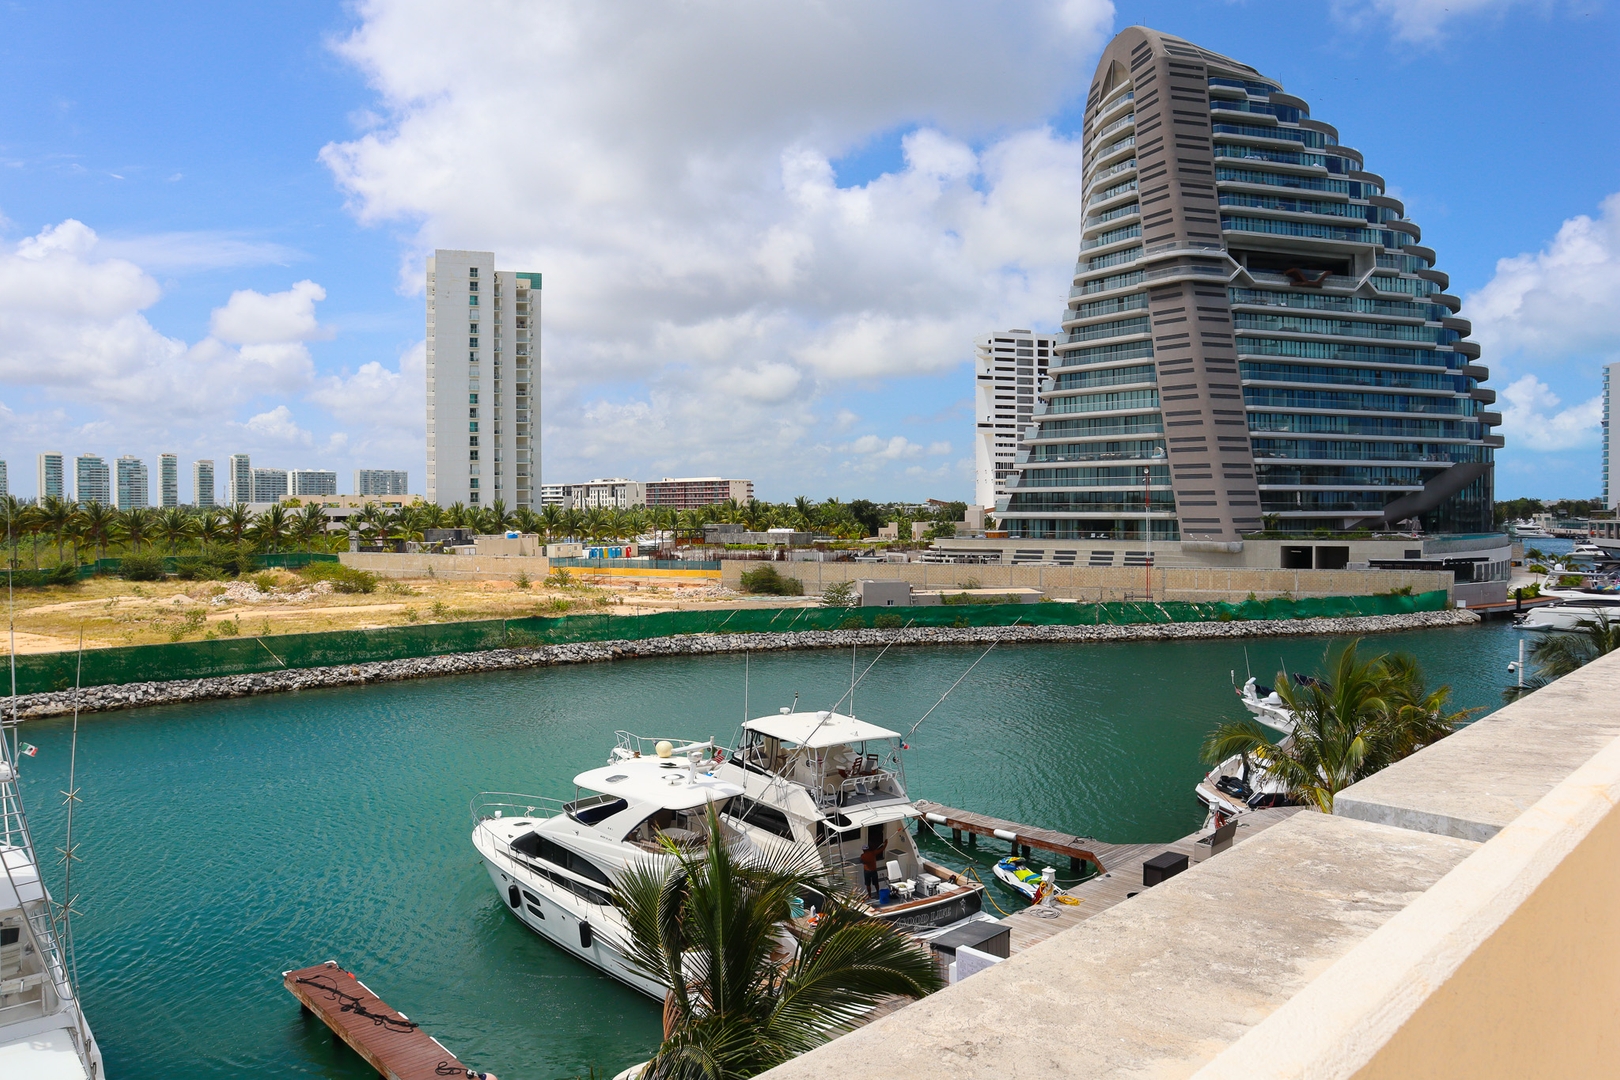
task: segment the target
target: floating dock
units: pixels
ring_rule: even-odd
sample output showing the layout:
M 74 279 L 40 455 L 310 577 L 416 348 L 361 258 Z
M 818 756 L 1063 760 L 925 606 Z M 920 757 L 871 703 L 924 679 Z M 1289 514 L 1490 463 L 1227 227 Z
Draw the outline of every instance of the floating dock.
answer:
M 1204 834 L 1202 830 L 1168 843 L 1117 845 L 1004 820 L 919 800 L 915 806 L 924 813 L 923 821 L 936 830 L 950 828 L 1007 843 L 1012 852 L 1028 857 L 1032 849 L 1070 857 L 1070 872 L 1078 872 L 1077 858 L 1098 867 L 1098 874 L 1060 894 L 1078 900 L 1079 904 L 1055 904 L 1052 908 L 1023 907 L 1001 921 L 1011 930 L 1010 950 L 1014 955 L 1145 890 L 1141 864 L 1167 851 L 1187 856 L 1190 862 L 1198 861 L 1196 842 Z M 1304 809 L 1300 806 L 1250 811 L 1233 819 L 1237 827 L 1233 842 L 1238 843 Z
M 304 1007 L 320 1018 L 332 1031 L 388 1080 L 441 1080 L 445 1076 L 495 1079 L 464 1065 L 442 1045 L 402 1013 L 386 1004 L 352 973 L 341 968 L 334 960 L 323 964 L 282 973 L 284 985 Z

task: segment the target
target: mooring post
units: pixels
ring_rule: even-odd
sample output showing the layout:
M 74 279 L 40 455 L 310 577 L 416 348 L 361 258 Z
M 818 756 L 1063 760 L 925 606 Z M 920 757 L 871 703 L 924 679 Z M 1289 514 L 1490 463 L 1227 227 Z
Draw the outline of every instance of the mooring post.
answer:
M 1080 874 L 1082 866 L 1082 861 L 1079 857 L 1071 856 L 1069 861 L 1070 873 L 1074 875 Z
M 1026 844 L 1027 845 L 1022 845 L 1021 850 L 1022 857 L 1027 860 L 1030 856 L 1030 846 Z M 1014 844 L 1016 854 L 1018 850 L 1018 845 Z
M 962 839 L 961 830 L 958 828 L 952 828 L 953 842 L 958 848 L 962 843 Z

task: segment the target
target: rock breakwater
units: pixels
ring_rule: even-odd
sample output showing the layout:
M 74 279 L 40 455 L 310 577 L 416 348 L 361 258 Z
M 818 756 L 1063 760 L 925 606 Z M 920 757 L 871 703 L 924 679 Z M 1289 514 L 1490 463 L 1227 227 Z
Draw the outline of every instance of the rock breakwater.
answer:
M 80 712 L 97 712 L 339 686 L 559 665 L 658 657 L 882 645 L 966 645 L 994 643 L 1069 643 L 1366 634 L 1477 623 L 1479 616 L 1465 609 L 1347 618 L 1084 626 L 936 627 L 732 634 L 701 634 L 502 649 L 419 658 L 198 679 L 132 683 L 18 696 L 17 717 L 25 720 L 72 714 L 76 702 Z

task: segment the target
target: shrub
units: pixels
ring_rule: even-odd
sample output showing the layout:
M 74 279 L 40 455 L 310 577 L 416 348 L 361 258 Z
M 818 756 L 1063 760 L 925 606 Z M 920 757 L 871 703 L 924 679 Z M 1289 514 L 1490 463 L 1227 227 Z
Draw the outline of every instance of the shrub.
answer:
M 552 570 L 545 580 L 546 585 L 556 588 L 568 588 L 574 584 L 572 574 L 565 568 L 557 568 Z
M 254 584 L 258 592 L 265 594 L 272 593 L 278 584 L 275 574 L 269 571 L 265 571 L 255 575 Z
M 379 580 L 375 574 L 339 563 L 325 562 L 311 563 L 300 569 L 299 574 L 310 582 L 329 581 L 335 591 L 342 593 L 373 593 Z
M 188 581 L 199 580 L 216 580 L 223 576 L 219 567 L 201 557 L 195 556 L 176 557 L 174 573 L 177 578 Z
M 970 627 L 969 620 L 964 616 L 957 616 L 951 624 L 953 628 L 965 629 Z
M 62 563 L 47 573 L 46 580 L 48 584 L 58 586 L 70 586 L 78 584 L 79 579 L 76 565 L 69 563 Z
M 874 621 L 874 627 L 880 629 L 894 629 L 901 628 L 904 624 L 902 617 L 896 614 L 885 613 L 877 616 Z
M 130 581 L 161 581 L 167 577 L 162 556 L 146 553 L 133 553 L 125 555 L 119 562 L 119 575 L 122 579 Z
M 1231 611 L 1222 609 L 1218 612 L 1216 616 L 1217 621 L 1224 622 L 1229 622 L 1234 621 L 1235 616 Z
M 537 636 L 529 632 L 518 629 L 506 629 L 504 647 L 511 649 L 530 649 L 539 647 L 541 643 Z
M 557 615 L 564 614 L 573 607 L 573 602 L 565 598 L 559 597 L 552 597 L 539 607 L 541 612 Z
M 824 590 L 821 599 L 823 606 L 842 608 L 856 607 L 858 603 L 854 583 L 849 580 L 828 585 Z
M 258 567 L 258 561 L 251 549 L 244 545 L 237 548 L 222 548 L 209 553 L 206 560 L 208 564 L 216 570 L 219 576 L 240 576 L 253 573 Z
M 838 628 L 844 630 L 857 630 L 866 628 L 863 620 L 858 616 L 851 615 L 841 621 Z
M 772 566 L 766 565 L 743 573 L 740 580 L 744 592 L 759 595 L 795 596 L 804 594 L 802 580 L 781 575 Z
M 241 631 L 239 620 L 234 618 L 229 620 L 222 620 L 217 626 L 217 632 L 220 637 L 234 637 L 239 635 Z
M 530 588 L 532 583 L 526 572 L 521 570 L 514 582 L 516 588 L 522 590 L 526 590 Z

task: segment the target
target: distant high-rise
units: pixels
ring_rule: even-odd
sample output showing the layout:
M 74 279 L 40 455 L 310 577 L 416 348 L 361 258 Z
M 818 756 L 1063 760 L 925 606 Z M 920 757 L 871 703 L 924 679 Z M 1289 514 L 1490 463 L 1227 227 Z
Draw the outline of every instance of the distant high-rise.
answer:
M 212 459 L 195 460 L 193 466 L 194 492 L 194 505 L 200 509 L 216 506 L 215 498 L 216 490 L 215 486 L 214 463 Z
M 1058 338 L 1015 329 L 979 338 L 975 344 L 975 435 L 975 502 L 982 507 L 994 506 L 998 497 L 1006 493 L 1006 478 L 1012 474 L 1021 434 L 1032 423 L 1035 395 L 1047 373 Z
M 1620 387 L 1620 362 L 1606 364 L 1603 370 L 1602 391 L 1603 404 L 1602 427 L 1602 501 L 1608 509 L 1620 508 L 1620 485 L 1611 471 L 1618 460 L 1615 453 L 1615 396 Z
M 74 498 L 77 503 L 83 506 L 94 504 L 113 506 L 111 473 L 107 464 L 100 456 L 86 453 L 75 458 L 75 481 Z
M 150 503 L 150 483 L 148 470 L 143 460 L 131 455 L 124 455 L 116 459 L 116 506 L 121 511 L 148 507 Z
M 9 496 L 9 485 L 7 465 L 5 461 L 0 460 L 0 497 L 4 497 Z
M 288 495 L 289 483 L 289 474 L 287 470 L 267 468 L 252 468 L 252 502 L 267 503 L 278 502 Z
M 301 469 L 289 471 L 289 494 L 296 497 L 324 496 L 337 495 L 337 476 L 334 471 Z
M 160 496 L 159 505 L 166 508 L 179 506 L 178 482 L 178 455 L 163 452 L 160 456 Z
M 248 454 L 233 454 L 228 458 L 227 497 L 228 504 L 233 506 L 253 501 L 253 472 Z
M 427 499 L 440 503 L 488 504 L 498 498 L 514 509 L 536 505 L 541 461 L 539 447 L 541 274 L 495 270 L 493 252 L 437 250 L 426 266 Z
M 360 469 L 354 471 L 354 494 L 358 496 L 371 496 L 404 495 L 409 493 L 408 471 L 401 470 Z
M 1420 245 L 1421 231 L 1333 126 L 1313 118 L 1308 104 L 1250 66 L 1139 25 L 1120 31 L 1101 55 L 1084 113 L 1082 240 L 1060 340 L 1018 471 L 996 516 L 1014 539 L 1069 540 L 1096 538 L 1214 543 L 1224 552 L 1261 529 L 1307 533 L 1387 528 L 1414 519 L 1429 533 L 1486 533 L 1493 525 L 1493 450 L 1503 445 L 1487 375 L 1434 250 Z
M 45 452 L 39 454 L 37 460 L 37 498 L 42 504 L 46 498 L 66 498 L 66 493 L 64 463 L 65 457 L 62 452 Z

